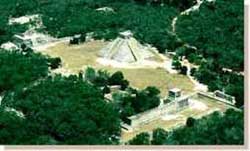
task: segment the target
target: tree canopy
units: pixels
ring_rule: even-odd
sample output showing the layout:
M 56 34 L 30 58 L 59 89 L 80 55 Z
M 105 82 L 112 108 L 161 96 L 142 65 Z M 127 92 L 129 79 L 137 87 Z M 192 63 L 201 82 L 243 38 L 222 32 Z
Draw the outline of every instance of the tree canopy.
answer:
M 18 111 L 24 114 L 25 129 L 26 128 L 30 131 L 25 135 L 32 136 L 26 143 L 20 140 L 19 144 L 25 143 L 32 144 L 51 144 L 52 139 L 55 144 L 117 144 L 120 133 L 120 122 L 118 113 L 115 111 L 113 106 L 105 101 L 102 94 L 98 89 L 83 81 L 77 76 L 64 77 L 57 75 L 54 77 L 48 77 L 37 84 L 25 89 L 20 90 L 13 93 L 7 93 L 2 102 L 3 106 L 16 109 Z M 12 143 L 12 139 L 5 143 Z M 6 124 L 12 124 L 11 122 Z
M 243 70 L 244 61 L 243 28 L 243 21 L 244 17 L 243 0 L 217 0 L 211 2 L 205 1 L 200 6 L 199 10 L 192 12 L 188 15 L 182 15 L 178 18 L 176 26 L 176 32 L 179 38 L 180 38 L 185 42 L 193 46 L 197 47 L 197 52 L 207 59 L 212 59 L 218 67 L 223 67 L 230 68 L 236 70 Z
M 117 93 L 113 94 L 113 98 L 115 103 L 117 107 L 120 112 L 120 116 L 122 120 L 124 120 L 128 117 L 148 110 L 158 106 L 160 103 L 160 99 L 159 95 L 160 91 L 155 87 L 150 86 L 142 90 L 137 90 L 129 87 L 125 93 Z
M 11 52 L 3 50 L 0 49 L 0 93 L 4 91 L 9 90 L 20 87 L 26 86 L 32 82 L 44 77 L 47 76 L 49 64 L 48 63 L 47 57 L 37 53 L 30 53 L 25 55 L 20 51 L 15 51 Z
M 129 145 L 150 145 L 150 137 L 148 133 L 144 132 L 139 134 L 127 143 L 131 144 Z

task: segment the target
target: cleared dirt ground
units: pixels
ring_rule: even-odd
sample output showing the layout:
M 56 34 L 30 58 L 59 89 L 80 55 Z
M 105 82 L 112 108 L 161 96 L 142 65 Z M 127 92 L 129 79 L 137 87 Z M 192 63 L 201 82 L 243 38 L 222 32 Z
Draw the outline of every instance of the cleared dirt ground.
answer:
M 175 87 L 178 87 L 182 89 L 187 92 L 192 92 L 194 86 L 190 79 L 186 76 L 175 74 L 170 74 L 162 68 L 145 68 L 145 67 L 133 69 L 125 68 L 116 68 L 109 66 L 105 66 L 100 64 L 95 60 L 99 57 L 98 55 L 99 51 L 107 44 L 107 42 L 99 41 L 95 41 L 77 45 L 69 45 L 68 42 L 62 42 L 55 45 L 47 48 L 41 52 L 50 56 L 55 57 L 61 57 L 63 64 L 62 68 L 66 69 L 73 73 L 77 73 L 82 70 L 83 70 L 88 66 L 92 66 L 98 69 L 103 69 L 107 70 L 112 73 L 119 70 L 123 72 L 126 79 L 130 80 L 130 85 L 141 89 L 150 86 L 155 86 L 161 90 L 161 96 L 166 95 L 168 89 Z
M 61 57 L 63 64 L 62 68 L 73 73 L 77 73 L 84 70 L 87 66 L 91 66 L 98 69 L 103 69 L 107 70 L 111 73 L 118 71 L 123 71 L 125 78 L 129 80 L 130 84 L 135 87 L 142 89 L 148 86 L 155 86 L 161 90 L 161 95 L 164 96 L 166 95 L 168 90 L 172 88 L 177 87 L 183 90 L 183 92 L 188 93 L 194 92 L 194 85 L 188 77 L 182 75 L 176 74 L 172 74 L 168 73 L 165 69 L 161 68 L 148 68 L 144 67 L 138 68 L 120 68 L 109 66 L 105 66 L 100 64 L 96 61 L 98 57 L 99 52 L 104 46 L 108 44 L 107 42 L 99 41 L 88 42 L 83 44 L 77 45 L 70 45 L 64 41 L 51 46 L 41 51 L 44 54 L 54 57 Z M 211 113 L 216 110 L 220 111 L 224 111 L 231 106 L 210 99 L 199 97 L 192 97 L 192 107 L 183 110 L 183 111 L 176 113 L 174 118 L 159 117 L 159 118 L 153 121 L 138 128 L 131 132 L 129 132 L 122 130 L 121 141 L 125 142 L 132 138 L 137 134 L 145 131 L 149 132 L 159 127 L 169 130 L 177 126 L 185 124 L 187 117 L 193 117 L 198 118 Z M 163 61 L 160 59 L 159 63 Z

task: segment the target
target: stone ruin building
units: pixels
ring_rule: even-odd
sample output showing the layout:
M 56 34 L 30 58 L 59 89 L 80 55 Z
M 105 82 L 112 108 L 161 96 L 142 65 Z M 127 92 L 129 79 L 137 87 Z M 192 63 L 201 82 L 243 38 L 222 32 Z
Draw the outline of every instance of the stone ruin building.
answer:
M 104 58 L 117 61 L 120 62 L 130 63 L 135 62 L 153 57 L 154 57 L 156 52 L 152 48 L 148 47 L 145 46 L 141 44 L 134 38 L 133 39 L 133 34 L 129 31 L 124 31 L 126 32 L 121 32 L 119 37 L 115 39 L 115 40 L 111 42 L 105 47 L 101 50 L 99 55 Z

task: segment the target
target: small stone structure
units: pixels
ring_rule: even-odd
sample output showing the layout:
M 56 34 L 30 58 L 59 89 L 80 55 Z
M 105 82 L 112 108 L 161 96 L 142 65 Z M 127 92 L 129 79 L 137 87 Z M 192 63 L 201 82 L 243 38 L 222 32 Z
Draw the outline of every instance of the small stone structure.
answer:
M 43 45 L 49 42 L 56 41 L 56 39 L 48 35 L 46 35 L 42 33 L 40 33 L 35 30 L 31 30 L 33 29 L 29 30 L 24 33 L 18 35 L 14 35 L 13 39 L 13 43 L 14 43 L 19 47 L 21 47 L 22 44 L 24 44 L 29 47 L 35 47 Z
M 17 50 L 18 48 L 15 44 L 11 42 L 9 42 L 2 44 L 0 47 L 2 49 L 8 50 L 11 51 Z
M 198 92 L 198 95 L 201 95 L 207 97 L 211 99 L 215 99 L 214 100 L 229 104 L 234 106 L 236 102 L 235 97 L 229 95 L 224 93 L 224 92 L 217 90 L 212 93 L 210 93 Z
M 70 44 L 80 44 L 82 42 L 81 39 L 81 34 L 76 34 L 78 35 L 74 35 L 70 40 Z
M 112 8 L 108 7 L 100 7 L 102 8 L 97 8 L 96 11 L 109 12 L 114 12 L 114 10 Z
M 16 18 L 11 18 L 9 19 L 9 23 L 8 23 L 9 25 L 18 24 L 23 24 L 33 22 L 33 21 L 38 22 L 40 23 L 42 19 L 41 20 L 41 15 L 37 14 L 33 15 L 28 15 Z
M 177 88 L 174 88 L 169 90 L 167 99 L 171 100 L 172 101 L 180 97 L 181 95 L 181 90 Z
M 111 85 L 113 86 L 109 86 L 111 93 L 117 92 L 121 90 L 121 86 L 119 85 Z
M 22 35 L 14 35 L 14 36 L 13 40 L 16 45 L 17 45 L 20 49 L 22 45 L 26 45 L 28 47 L 32 47 L 33 45 L 32 40 L 31 39 L 26 37 Z
M 224 93 L 224 92 L 217 90 L 214 92 L 214 94 L 216 97 L 221 98 L 226 100 L 230 103 L 234 105 L 235 105 L 236 101 L 235 102 L 235 97 L 229 95 Z
M 93 39 L 94 35 L 94 32 L 88 32 L 90 33 L 86 33 L 85 40 L 85 42 L 89 42 L 94 41 L 94 37 Z
M 128 117 L 124 122 L 127 124 L 123 124 L 123 127 L 126 127 L 127 130 L 129 125 L 132 128 L 134 128 L 146 123 L 150 122 L 164 115 L 169 114 L 174 114 L 188 107 L 189 105 L 188 98 L 191 96 L 181 96 L 181 90 L 176 88 L 169 90 L 169 92 L 168 99 L 171 100 L 171 101 L 162 105 L 147 111 Z
M 238 108 L 234 107 L 235 101 L 234 97 L 226 94 L 220 91 L 216 91 L 212 93 L 196 92 L 188 95 L 182 96 L 181 91 L 180 89 L 175 88 L 169 90 L 168 95 L 164 100 L 168 100 L 161 105 L 157 107 L 141 113 L 128 117 L 127 118 L 121 125 L 124 131 L 132 131 L 137 129 L 144 125 L 159 119 L 161 119 L 161 117 L 168 116 L 176 115 L 179 112 L 187 108 L 192 108 L 192 102 L 194 98 L 196 99 L 201 97 L 202 98 L 211 99 L 211 101 L 217 101 L 228 104 L 233 108 L 237 110 Z M 218 109 L 211 111 L 211 113 L 217 110 Z

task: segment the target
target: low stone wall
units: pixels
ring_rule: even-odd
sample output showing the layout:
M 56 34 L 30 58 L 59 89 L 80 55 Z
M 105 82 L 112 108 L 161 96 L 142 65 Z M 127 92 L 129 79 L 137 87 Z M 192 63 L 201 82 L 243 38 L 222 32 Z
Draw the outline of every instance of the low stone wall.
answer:
M 221 102 L 234 106 L 234 104 L 233 103 L 228 101 L 224 99 L 222 99 L 211 94 L 206 93 L 202 92 L 198 92 L 197 95 L 200 96 L 198 95 L 205 97 L 216 100 L 217 101 Z
M 157 107 L 141 113 L 128 117 L 128 121 L 129 119 L 130 123 L 126 124 L 132 128 L 140 127 L 139 126 L 153 121 L 160 118 L 162 116 L 168 114 L 174 114 L 188 107 L 189 105 L 188 101 L 186 106 L 184 103 L 183 107 L 179 107 L 180 104 L 178 104 L 179 102 L 180 101 L 184 99 L 189 99 L 195 96 L 202 97 L 204 97 L 227 104 L 233 107 L 234 107 L 234 105 L 233 103 L 209 93 L 199 92 L 198 92 L 187 96 L 183 97 L 178 100 L 173 101 L 166 104 L 161 105 Z
M 176 111 L 175 102 L 171 102 L 167 104 L 165 104 L 160 106 L 144 112 L 138 114 L 127 118 L 131 120 L 131 125 L 129 126 L 134 127 L 136 127 L 154 120 L 165 114 L 172 113 Z

